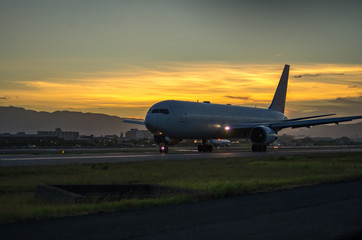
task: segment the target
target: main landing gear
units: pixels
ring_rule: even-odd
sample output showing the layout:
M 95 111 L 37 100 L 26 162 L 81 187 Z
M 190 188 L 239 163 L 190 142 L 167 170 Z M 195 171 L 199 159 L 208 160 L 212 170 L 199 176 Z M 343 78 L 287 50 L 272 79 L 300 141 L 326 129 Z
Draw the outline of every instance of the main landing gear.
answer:
M 267 148 L 267 146 L 262 144 L 253 144 L 252 147 L 252 151 L 255 152 L 266 152 Z
M 198 152 L 212 152 L 213 150 L 213 145 L 209 144 L 206 144 L 207 140 L 204 140 L 203 138 L 202 143 L 203 143 L 202 145 L 198 145 Z

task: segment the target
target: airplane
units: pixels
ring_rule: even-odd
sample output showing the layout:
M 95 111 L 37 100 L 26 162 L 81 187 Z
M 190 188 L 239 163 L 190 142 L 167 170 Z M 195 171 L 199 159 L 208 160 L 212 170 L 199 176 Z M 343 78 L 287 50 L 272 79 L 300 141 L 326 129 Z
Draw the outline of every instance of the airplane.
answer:
M 206 140 L 215 139 L 248 138 L 252 144 L 252 151 L 257 152 L 262 152 L 266 151 L 268 145 L 274 142 L 277 138 L 278 131 L 285 128 L 293 128 L 308 127 L 318 125 L 351 121 L 357 119 L 362 119 L 362 115 L 358 116 L 337 117 L 331 118 L 320 118 L 336 114 L 328 114 L 288 119 L 284 114 L 290 65 L 285 64 L 283 71 L 272 101 L 268 109 L 237 106 L 231 105 L 213 104 L 208 101 L 202 102 L 194 102 L 171 100 L 162 101 L 155 104 L 149 109 L 144 120 L 124 120 L 124 122 L 143 125 L 152 133 L 161 153 L 168 153 L 168 147 L 176 144 L 183 139 L 202 139 L 202 144 L 198 146 L 198 152 L 212 152 L 213 148 L 212 144 L 208 144 Z
M 230 140 L 226 139 L 213 139 L 209 140 L 209 143 L 213 145 L 215 147 L 223 147 L 230 146 L 231 144 Z

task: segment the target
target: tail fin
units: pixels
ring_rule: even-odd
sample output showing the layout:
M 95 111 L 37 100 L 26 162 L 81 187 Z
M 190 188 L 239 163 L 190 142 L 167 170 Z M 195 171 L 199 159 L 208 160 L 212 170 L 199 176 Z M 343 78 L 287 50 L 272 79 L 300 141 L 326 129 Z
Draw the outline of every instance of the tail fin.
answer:
M 288 80 L 289 72 L 289 68 L 290 66 L 286 64 L 285 66 L 282 74 L 277 88 L 273 99 L 271 104 L 269 108 L 269 110 L 277 111 L 283 113 L 284 113 L 285 105 L 287 90 Z

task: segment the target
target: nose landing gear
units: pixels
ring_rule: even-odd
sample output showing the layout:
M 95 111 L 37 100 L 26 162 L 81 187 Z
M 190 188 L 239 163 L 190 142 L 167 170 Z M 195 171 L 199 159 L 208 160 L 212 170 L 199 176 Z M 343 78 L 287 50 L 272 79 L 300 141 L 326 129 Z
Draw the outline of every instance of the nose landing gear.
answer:
M 161 153 L 168 153 L 168 146 L 164 144 L 160 144 L 159 151 Z
M 162 153 L 168 153 L 168 145 L 170 141 L 171 140 L 167 137 L 162 135 L 156 135 L 155 134 L 154 139 L 157 144 L 159 144 L 159 152 Z

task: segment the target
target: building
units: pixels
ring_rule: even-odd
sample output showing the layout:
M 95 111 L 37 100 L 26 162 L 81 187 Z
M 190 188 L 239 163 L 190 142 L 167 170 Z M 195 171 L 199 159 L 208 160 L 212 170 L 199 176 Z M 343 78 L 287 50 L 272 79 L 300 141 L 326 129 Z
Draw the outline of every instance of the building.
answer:
M 125 137 L 126 138 L 132 140 L 149 139 L 153 139 L 153 137 L 152 133 L 147 130 L 145 130 L 131 129 L 131 130 L 126 132 Z
M 48 136 L 57 137 L 61 139 L 68 140 L 75 140 L 79 138 L 79 132 L 63 131 L 59 128 L 56 128 L 55 131 L 39 131 L 38 130 L 37 135 L 44 136 Z

